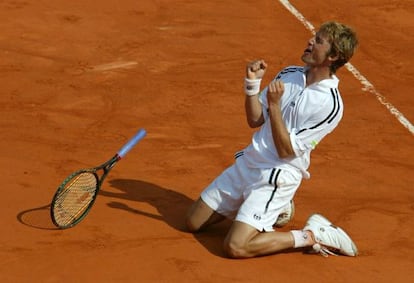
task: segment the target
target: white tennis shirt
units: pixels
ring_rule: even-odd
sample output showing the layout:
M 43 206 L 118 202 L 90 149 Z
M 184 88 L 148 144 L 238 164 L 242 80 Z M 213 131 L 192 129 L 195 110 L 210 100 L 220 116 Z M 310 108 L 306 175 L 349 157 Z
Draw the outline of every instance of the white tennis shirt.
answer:
M 272 136 L 270 121 L 268 113 L 267 88 L 263 89 L 259 95 L 259 99 L 262 105 L 265 121 L 258 131 L 254 133 L 251 144 L 244 151 L 244 156 L 249 167 L 260 168 L 276 168 L 287 169 L 300 171 L 304 178 L 311 178 L 308 170 L 310 163 L 310 153 L 322 139 L 336 127 L 341 119 L 343 114 L 343 103 L 338 89 L 339 79 L 334 75 L 330 78 L 313 84 L 306 87 L 306 77 L 305 75 L 306 67 L 296 66 L 291 66 L 282 70 L 274 79 L 283 80 L 285 91 L 281 98 L 281 104 L 282 116 L 290 136 L 291 143 L 295 153 L 294 157 L 282 159 L 278 155 Z

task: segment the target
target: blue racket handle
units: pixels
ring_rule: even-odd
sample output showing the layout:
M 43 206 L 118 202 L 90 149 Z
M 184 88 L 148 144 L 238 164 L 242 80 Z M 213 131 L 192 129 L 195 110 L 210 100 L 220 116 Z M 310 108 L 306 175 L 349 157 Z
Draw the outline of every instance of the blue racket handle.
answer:
M 117 154 L 118 154 L 119 158 L 123 158 L 138 142 L 146 136 L 146 132 L 144 129 L 140 129 L 123 147 L 119 150 Z

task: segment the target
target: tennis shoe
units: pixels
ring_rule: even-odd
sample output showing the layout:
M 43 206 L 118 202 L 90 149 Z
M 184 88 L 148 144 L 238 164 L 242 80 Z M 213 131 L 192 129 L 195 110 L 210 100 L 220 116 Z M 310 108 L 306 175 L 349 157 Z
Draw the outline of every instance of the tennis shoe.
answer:
M 295 206 L 293 200 L 293 198 L 283 209 L 281 213 L 279 215 L 274 226 L 278 228 L 279 228 L 283 227 L 293 219 L 295 212 Z
M 319 253 L 325 256 L 342 254 L 348 256 L 355 256 L 359 253 L 355 244 L 346 232 L 341 228 L 334 225 L 326 218 L 319 214 L 313 214 L 308 220 L 303 230 L 309 230 L 313 233 L 314 237 L 315 243 L 312 248 L 314 253 Z

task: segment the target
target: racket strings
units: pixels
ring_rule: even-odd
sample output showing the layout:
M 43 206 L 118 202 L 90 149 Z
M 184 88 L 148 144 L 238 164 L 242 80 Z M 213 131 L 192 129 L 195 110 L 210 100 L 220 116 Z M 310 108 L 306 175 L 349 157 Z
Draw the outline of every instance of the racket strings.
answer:
M 94 199 L 97 187 L 97 178 L 92 172 L 83 172 L 78 174 L 77 174 L 67 180 L 62 186 L 62 188 L 55 199 L 54 206 L 54 216 L 56 223 L 60 226 L 67 226 L 77 221 L 87 209 L 89 205 Z

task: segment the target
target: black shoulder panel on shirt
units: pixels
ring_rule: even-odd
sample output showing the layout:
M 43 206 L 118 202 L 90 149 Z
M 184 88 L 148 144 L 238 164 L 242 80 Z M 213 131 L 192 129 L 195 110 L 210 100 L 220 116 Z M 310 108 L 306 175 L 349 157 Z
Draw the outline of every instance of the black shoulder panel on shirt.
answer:
M 277 75 L 276 80 L 280 79 L 284 74 L 298 72 L 298 71 L 303 73 L 304 72 L 304 68 L 302 67 L 288 67 L 284 69 Z

